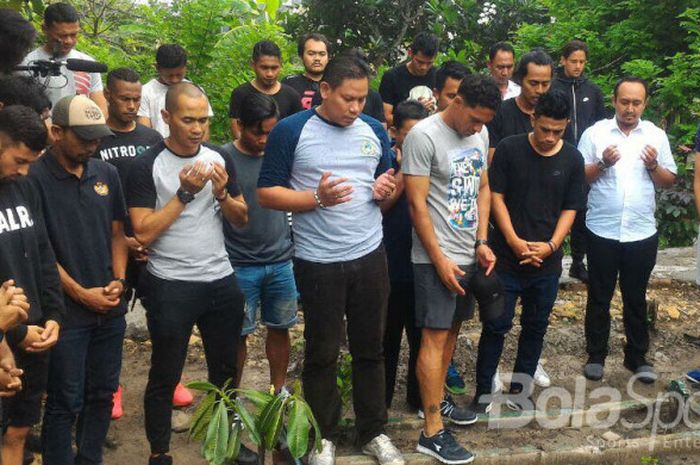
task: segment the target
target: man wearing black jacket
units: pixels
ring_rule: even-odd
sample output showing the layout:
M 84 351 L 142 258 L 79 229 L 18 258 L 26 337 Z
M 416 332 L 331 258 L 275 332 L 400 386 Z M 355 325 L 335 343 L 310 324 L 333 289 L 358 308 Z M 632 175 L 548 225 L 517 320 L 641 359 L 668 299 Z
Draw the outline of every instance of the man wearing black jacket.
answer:
M 563 138 L 576 147 L 584 131 L 598 121 L 605 119 L 606 114 L 603 95 L 599 87 L 587 78 L 584 72 L 588 56 L 588 45 L 580 40 L 572 40 L 563 47 L 560 60 L 561 65 L 557 70 L 550 88 L 563 91 L 568 99 L 570 107 L 570 120 Z M 573 261 L 569 272 L 569 276 L 588 283 L 588 275 L 584 260 L 586 249 L 585 208 L 577 214 L 571 233 L 571 253 Z
M 30 306 L 27 321 L 7 333 L 7 340 L 13 352 L 17 365 L 24 370 L 23 381 L 23 390 L 3 402 L 3 424 L 6 429 L 3 437 L 2 462 L 7 465 L 18 465 L 22 463 L 24 444 L 31 427 L 40 420 L 41 402 L 46 387 L 48 372 L 48 349 L 55 345 L 58 339 L 60 326 L 65 311 L 56 261 L 44 222 L 40 195 L 26 178 L 30 163 L 37 159 L 46 145 L 47 131 L 43 121 L 36 112 L 28 107 L 13 105 L 0 111 L 0 283 L 11 279 L 25 292 Z

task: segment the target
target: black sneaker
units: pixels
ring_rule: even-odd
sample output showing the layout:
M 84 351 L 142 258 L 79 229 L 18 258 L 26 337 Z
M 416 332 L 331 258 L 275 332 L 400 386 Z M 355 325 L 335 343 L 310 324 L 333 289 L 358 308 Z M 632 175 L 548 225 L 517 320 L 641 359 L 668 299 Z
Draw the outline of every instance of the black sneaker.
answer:
M 584 283 L 588 283 L 589 278 L 585 263 L 577 260 L 572 262 L 569 272 L 569 276 L 576 279 L 580 280 Z
M 449 394 L 446 393 L 440 405 L 440 411 L 443 418 L 455 424 L 463 426 L 475 423 L 478 419 L 477 415 L 468 408 L 458 406 Z M 418 410 L 418 418 L 425 418 L 423 410 Z
M 443 429 L 435 435 L 431 437 L 426 437 L 422 431 L 416 448 L 417 452 L 430 456 L 445 464 L 452 465 L 457 465 L 470 463 L 475 459 L 474 455 L 458 444 L 449 431 Z
M 241 444 L 239 453 L 235 459 L 235 464 L 240 465 L 258 465 L 259 461 L 259 457 L 257 453 L 247 447 L 243 444 Z
M 172 465 L 173 463 L 173 457 L 167 454 L 159 454 L 154 456 L 149 457 L 149 465 Z
M 523 412 L 534 411 L 536 410 L 535 403 L 531 396 L 526 397 L 524 398 L 520 395 L 515 395 L 513 394 L 508 396 L 506 403 L 507 407 L 512 410 L 516 412 Z
M 492 408 L 492 404 L 491 397 L 488 393 L 483 395 L 477 396 L 475 395 L 470 404 L 468 409 L 478 415 L 488 415 Z

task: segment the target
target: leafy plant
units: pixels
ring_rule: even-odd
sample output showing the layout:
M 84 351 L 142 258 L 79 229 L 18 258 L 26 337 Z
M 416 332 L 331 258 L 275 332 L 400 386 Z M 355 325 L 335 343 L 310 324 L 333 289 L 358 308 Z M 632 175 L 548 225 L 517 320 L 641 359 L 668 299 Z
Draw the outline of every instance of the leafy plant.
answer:
M 340 417 L 340 423 L 341 425 L 349 421 L 345 417 L 350 408 L 352 400 L 352 357 L 350 353 L 343 353 L 341 356 L 336 379 L 337 384 L 340 394 L 342 406 L 342 411 Z
M 282 392 L 275 395 L 273 388 L 268 392 L 246 389 L 229 389 L 230 381 L 220 388 L 208 382 L 199 381 L 187 384 L 189 388 L 207 393 L 194 412 L 189 435 L 194 439 L 202 442 L 202 456 L 212 465 L 219 465 L 233 460 L 239 454 L 242 433 L 245 428 L 251 441 L 263 450 L 273 450 L 282 434 L 286 429 L 286 439 L 289 450 L 293 458 L 297 459 L 306 454 L 310 441 L 311 428 L 315 433 L 315 446 L 320 452 L 320 429 L 310 408 L 301 395 L 300 382 L 295 383 L 293 394 Z M 251 414 L 244 404 L 244 399 L 248 400 L 255 409 L 255 415 Z

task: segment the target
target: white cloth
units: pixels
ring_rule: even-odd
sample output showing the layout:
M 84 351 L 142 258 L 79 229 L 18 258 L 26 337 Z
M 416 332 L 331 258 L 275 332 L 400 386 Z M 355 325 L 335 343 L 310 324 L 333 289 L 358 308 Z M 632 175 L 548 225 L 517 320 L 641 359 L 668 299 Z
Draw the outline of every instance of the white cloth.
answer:
M 140 107 L 137 113 L 139 117 L 146 117 L 150 119 L 151 127 L 157 131 L 166 139 L 169 135 L 169 127 L 162 118 L 161 112 L 165 107 L 165 98 L 169 86 L 163 84 L 154 78 L 152 79 L 142 87 L 142 91 Z M 209 104 L 209 118 L 214 116 L 211 106 Z
M 586 164 L 597 164 L 602 158 L 603 151 L 610 145 L 616 145 L 621 155 L 620 160 L 613 166 L 607 169 L 591 186 L 588 202 L 586 225 L 591 232 L 601 237 L 622 242 L 631 242 L 646 239 L 656 233 L 655 209 L 656 209 L 654 184 L 641 158 L 642 151 L 645 145 L 653 146 L 658 154 L 657 159 L 660 167 L 667 169 L 675 174 L 677 170 L 668 139 L 664 131 L 648 121 L 641 120 L 636 128 L 627 136 L 619 129 L 615 116 L 613 118 L 599 121 L 584 132 L 578 147 L 584 158 Z
M 63 65 L 61 69 L 62 76 L 51 76 L 46 78 L 38 77 L 38 79 L 41 83 L 46 85 L 46 92 L 53 106 L 63 97 L 71 95 L 84 95 L 89 97 L 91 93 L 103 90 L 103 85 L 101 79 L 100 73 L 90 73 L 79 71 L 70 71 Z M 27 54 L 21 65 L 27 65 L 34 61 L 41 60 L 48 60 L 52 58 L 52 54 L 45 51 L 43 47 L 40 47 Z M 57 58 L 62 61 L 68 59 L 77 59 L 95 61 L 91 56 L 73 49 L 65 56 Z
M 508 81 L 508 86 L 505 94 L 503 95 L 502 99 L 505 100 L 507 99 L 516 97 L 520 95 L 521 91 L 521 86 L 511 80 Z

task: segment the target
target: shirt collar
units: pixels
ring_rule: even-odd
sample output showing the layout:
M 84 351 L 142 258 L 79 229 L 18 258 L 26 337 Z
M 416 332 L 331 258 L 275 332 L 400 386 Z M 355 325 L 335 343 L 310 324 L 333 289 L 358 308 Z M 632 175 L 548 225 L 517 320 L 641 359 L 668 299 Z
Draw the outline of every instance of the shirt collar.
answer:
M 623 135 L 627 136 L 619 127 L 617 120 L 615 115 L 609 120 L 610 124 L 610 132 L 616 132 Z M 639 132 L 640 134 L 643 130 L 642 128 L 644 120 L 640 118 L 638 123 L 636 127 L 631 130 L 630 134 Z
M 48 150 L 43 157 L 48 168 L 52 175 L 58 179 L 67 179 L 71 178 L 78 179 L 75 175 L 69 172 L 59 163 L 51 150 Z M 89 161 L 84 164 L 84 171 L 80 180 L 85 180 L 93 177 L 96 175 L 89 169 L 90 163 Z

